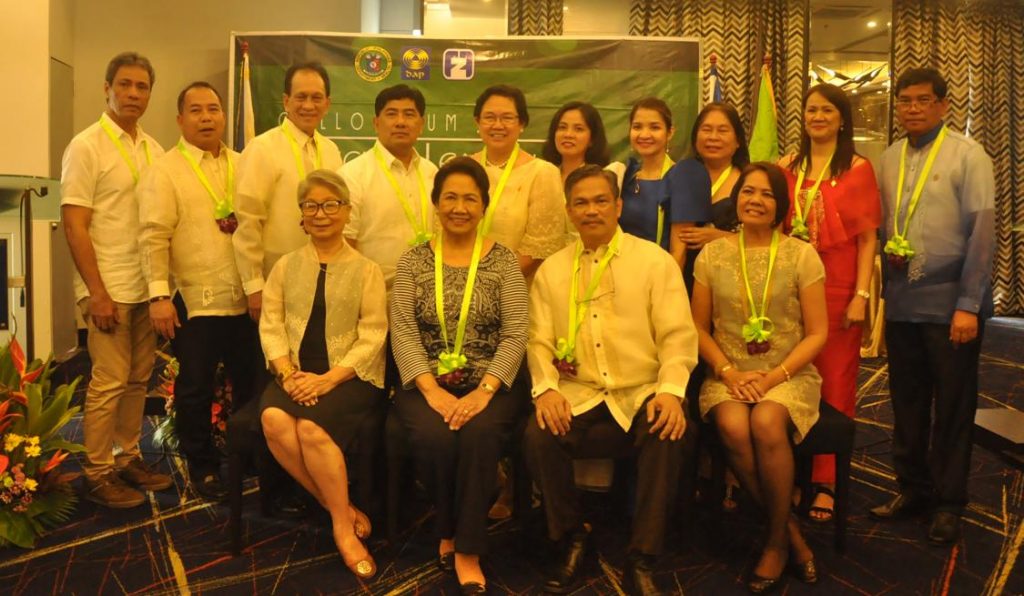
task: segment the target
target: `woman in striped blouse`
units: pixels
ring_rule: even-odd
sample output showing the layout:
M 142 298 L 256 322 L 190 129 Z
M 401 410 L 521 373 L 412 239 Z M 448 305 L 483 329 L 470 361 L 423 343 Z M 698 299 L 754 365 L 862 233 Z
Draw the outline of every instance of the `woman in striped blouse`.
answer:
M 478 226 L 489 204 L 489 182 L 484 167 L 469 157 L 458 157 L 446 163 L 436 175 L 431 198 L 440 221 L 440 231 L 431 243 L 412 248 L 403 255 L 397 266 L 390 309 L 392 346 L 402 382 L 395 395 L 395 410 L 407 430 L 419 472 L 434 500 L 436 529 L 440 543 L 438 564 L 447 571 L 454 569 L 465 594 L 484 593 L 487 585 L 478 561 L 486 546 L 486 520 L 502 445 L 526 411 L 529 402 L 526 384 L 517 380 L 526 346 L 528 294 L 515 252 L 478 234 Z

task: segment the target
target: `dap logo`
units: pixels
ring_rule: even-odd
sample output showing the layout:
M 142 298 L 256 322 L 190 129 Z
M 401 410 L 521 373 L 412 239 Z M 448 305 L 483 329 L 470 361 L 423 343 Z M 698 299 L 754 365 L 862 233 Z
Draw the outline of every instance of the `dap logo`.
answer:
M 430 76 L 430 71 L 429 62 L 430 56 L 429 51 L 421 47 L 408 47 L 402 49 L 402 58 L 401 79 L 408 80 L 429 80 Z
M 446 49 L 443 56 L 443 70 L 444 78 L 450 80 L 469 80 L 473 78 L 475 73 L 475 56 L 473 50 L 467 49 Z
M 368 46 L 361 49 L 355 56 L 354 64 L 357 75 L 361 78 L 369 82 L 378 82 L 384 79 L 390 74 L 393 65 L 391 56 L 387 50 L 379 46 Z

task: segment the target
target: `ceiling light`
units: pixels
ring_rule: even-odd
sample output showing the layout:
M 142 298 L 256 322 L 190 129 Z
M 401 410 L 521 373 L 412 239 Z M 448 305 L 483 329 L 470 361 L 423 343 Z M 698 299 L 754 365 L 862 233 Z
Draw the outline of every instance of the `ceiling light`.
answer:
M 450 8 L 449 5 L 448 0 L 426 0 L 425 5 L 427 10 L 447 10 Z
M 869 28 L 873 28 L 877 27 L 877 22 L 873 20 L 867 22 L 867 27 Z

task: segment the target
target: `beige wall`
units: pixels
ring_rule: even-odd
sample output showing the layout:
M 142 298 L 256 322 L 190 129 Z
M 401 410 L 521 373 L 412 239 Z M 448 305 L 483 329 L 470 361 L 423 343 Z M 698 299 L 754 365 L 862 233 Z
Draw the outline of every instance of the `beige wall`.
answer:
M 4 117 L 3 139 L 0 143 L 0 174 L 47 176 L 49 172 L 49 62 L 50 58 L 49 37 L 49 7 L 47 2 L 12 0 L 0 0 L 0 57 L 0 80 L 5 82 L 4 92 L 0 93 L 0 113 Z
M 104 108 L 103 77 L 106 64 L 113 55 L 126 50 L 134 50 L 150 58 L 156 71 L 156 82 L 148 111 L 142 121 L 143 127 L 166 147 L 175 142 L 178 137 L 175 102 L 179 89 L 193 80 L 202 79 L 211 82 L 225 95 L 227 91 L 229 35 L 231 31 L 320 31 L 357 32 L 360 28 L 360 0 L 294 0 L 288 1 L 250 0 L 180 0 L 176 2 L 125 0 L 74 0 L 74 121 L 76 130 L 82 129 L 98 118 Z

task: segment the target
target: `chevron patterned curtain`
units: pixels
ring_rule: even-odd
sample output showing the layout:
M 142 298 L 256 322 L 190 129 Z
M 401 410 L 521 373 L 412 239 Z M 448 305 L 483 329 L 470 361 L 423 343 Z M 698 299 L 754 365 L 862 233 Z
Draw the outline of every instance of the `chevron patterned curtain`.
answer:
M 903 70 L 928 65 L 939 70 L 948 81 L 950 105 L 947 121 L 951 127 L 967 134 L 982 144 L 993 160 L 996 184 L 996 229 L 998 244 L 993 273 L 996 312 L 1001 315 L 1024 314 L 1024 232 L 1012 232 L 1013 227 L 1024 223 L 1024 93 L 1013 84 L 1024 80 L 1024 4 L 1016 0 L 975 0 L 971 2 L 938 2 L 934 0 L 895 0 L 893 10 L 894 44 L 893 72 L 896 79 Z M 902 131 L 893 130 L 893 139 L 902 136 Z
M 718 68 L 724 99 L 737 108 L 749 133 L 761 65 L 766 54 L 770 57 L 772 77 L 778 111 L 780 151 L 787 152 L 797 149 L 802 125 L 801 104 L 806 85 L 809 10 L 806 0 L 632 0 L 629 34 L 639 36 L 684 36 L 701 38 L 704 60 L 713 53 L 718 57 Z
M 508 35 L 561 35 L 563 31 L 563 0 L 508 0 Z

